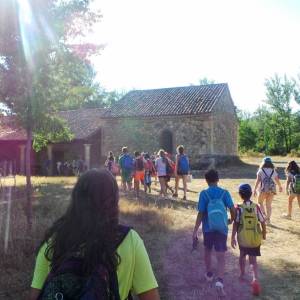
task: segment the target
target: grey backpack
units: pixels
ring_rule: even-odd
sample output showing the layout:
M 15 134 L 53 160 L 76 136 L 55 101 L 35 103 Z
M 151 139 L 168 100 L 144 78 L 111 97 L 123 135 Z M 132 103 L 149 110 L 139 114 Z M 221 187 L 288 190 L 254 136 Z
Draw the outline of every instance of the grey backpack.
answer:
M 272 170 L 271 175 L 270 173 L 269 177 L 263 168 L 262 170 L 265 176 L 264 177 L 261 183 L 261 192 L 272 193 L 276 193 L 276 187 L 275 183 L 272 178 L 272 176 L 274 172 L 274 170 Z

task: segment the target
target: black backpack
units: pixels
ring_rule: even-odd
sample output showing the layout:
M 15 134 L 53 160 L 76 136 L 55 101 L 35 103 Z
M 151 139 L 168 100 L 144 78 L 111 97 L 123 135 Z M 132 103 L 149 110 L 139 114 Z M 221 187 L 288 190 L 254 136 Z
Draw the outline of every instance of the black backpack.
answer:
M 83 260 L 79 257 L 70 257 L 63 262 L 59 267 L 49 273 L 42 290 L 37 300 L 120 300 L 117 272 L 109 273 L 106 267 L 102 264 L 98 265 L 92 274 L 87 277 L 83 276 Z M 127 235 L 131 228 L 123 225 L 119 225 L 120 234 L 116 248 L 120 245 Z M 131 299 L 130 294 L 127 299 Z

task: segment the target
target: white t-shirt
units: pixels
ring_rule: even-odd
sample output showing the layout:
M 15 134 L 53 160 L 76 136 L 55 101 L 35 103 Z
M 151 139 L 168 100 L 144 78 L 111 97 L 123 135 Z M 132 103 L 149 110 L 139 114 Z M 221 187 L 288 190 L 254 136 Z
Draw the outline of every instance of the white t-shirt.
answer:
M 167 175 L 166 170 L 166 162 L 165 164 L 162 157 L 160 157 L 156 159 L 155 164 L 155 165 L 157 172 L 158 177 L 162 176 L 166 176 Z
M 274 182 L 275 182 L 275 179 L 278 178 L 278 174 L 275 169 L 269 168 L 262 168 L 264 169 L 259 169 L 257 173 L 257 175 L 261 180 L 262 182 L 263 180 L 266 176 L 266 174 L 269 178 L 271 175 L 272 174 L 272 177 L 271 177 Z M 271 173 L 273 172 L 273 174 Z

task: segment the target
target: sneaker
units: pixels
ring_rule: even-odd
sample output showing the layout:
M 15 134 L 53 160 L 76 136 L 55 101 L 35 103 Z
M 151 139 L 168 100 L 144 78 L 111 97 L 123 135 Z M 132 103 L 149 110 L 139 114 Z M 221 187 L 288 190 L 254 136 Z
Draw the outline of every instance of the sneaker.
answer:
M 217 291 L 218 297 L 222 297 L 226 296 L 226 294 L 224 290 L 224 285 L 222 280 L 220 279 L 219 278 L 216 282 L 215 286 Z
M 187 199 L 185 195 L 182 200 L 186 201 Z
M 213 281 L 213 273 L 212 272 L 208 272 L 204 274 L 206 275 L 204 276 L 207 282 L 210 283 Z
M 292 219 L 291 215 L 285 214 L 283 214 L 282 217 L 283 218 L 290 220 Z
M 172 197 L 173 196 L 174 197 L 178 197 L 178 194 L 177 193 L 173 193 Z
M 259 296 L 261 292 L 261 287 L 258 281 L 257 280 L 253 280 L 251 284 L 252 290 L 252 294 L 255 296 Z

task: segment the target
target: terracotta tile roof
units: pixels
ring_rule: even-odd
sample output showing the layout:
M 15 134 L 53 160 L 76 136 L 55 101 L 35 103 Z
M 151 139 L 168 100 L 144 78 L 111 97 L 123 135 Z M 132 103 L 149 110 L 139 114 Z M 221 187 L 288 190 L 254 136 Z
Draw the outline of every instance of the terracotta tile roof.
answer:
M 106 116 L 115 117 L 122 117 L 139 116 L 143 117 L 152 116 L 181 115 L 194 115 L 204 113 L 210 113 L 217 102 L 221 97 L 224 91 L 229 88 L 227 84 L 223 83 L 224 84 L 214 84 L 195 86 L 169 88 L 146 90 L 138 90 L 132 91 L 127 94 L 114 105 L 106 114 Z
M 102 109 L 96 108 L 92 109 L 81 109 L 65 111 L 61 111 L 59 114 L 60 117 L 66 120 L 69 127 L 74 136 L 75 139 L 85 139 L 90 136 L 101 127 L 102 123 L 101 122 L 101 116 L 103 116 L 106 110 Z
M 0 140 L 3 141 L 26 141 L 26 131 L 18 125 L 16 120 L 17 119 L 12 116 L 0 116 Z

